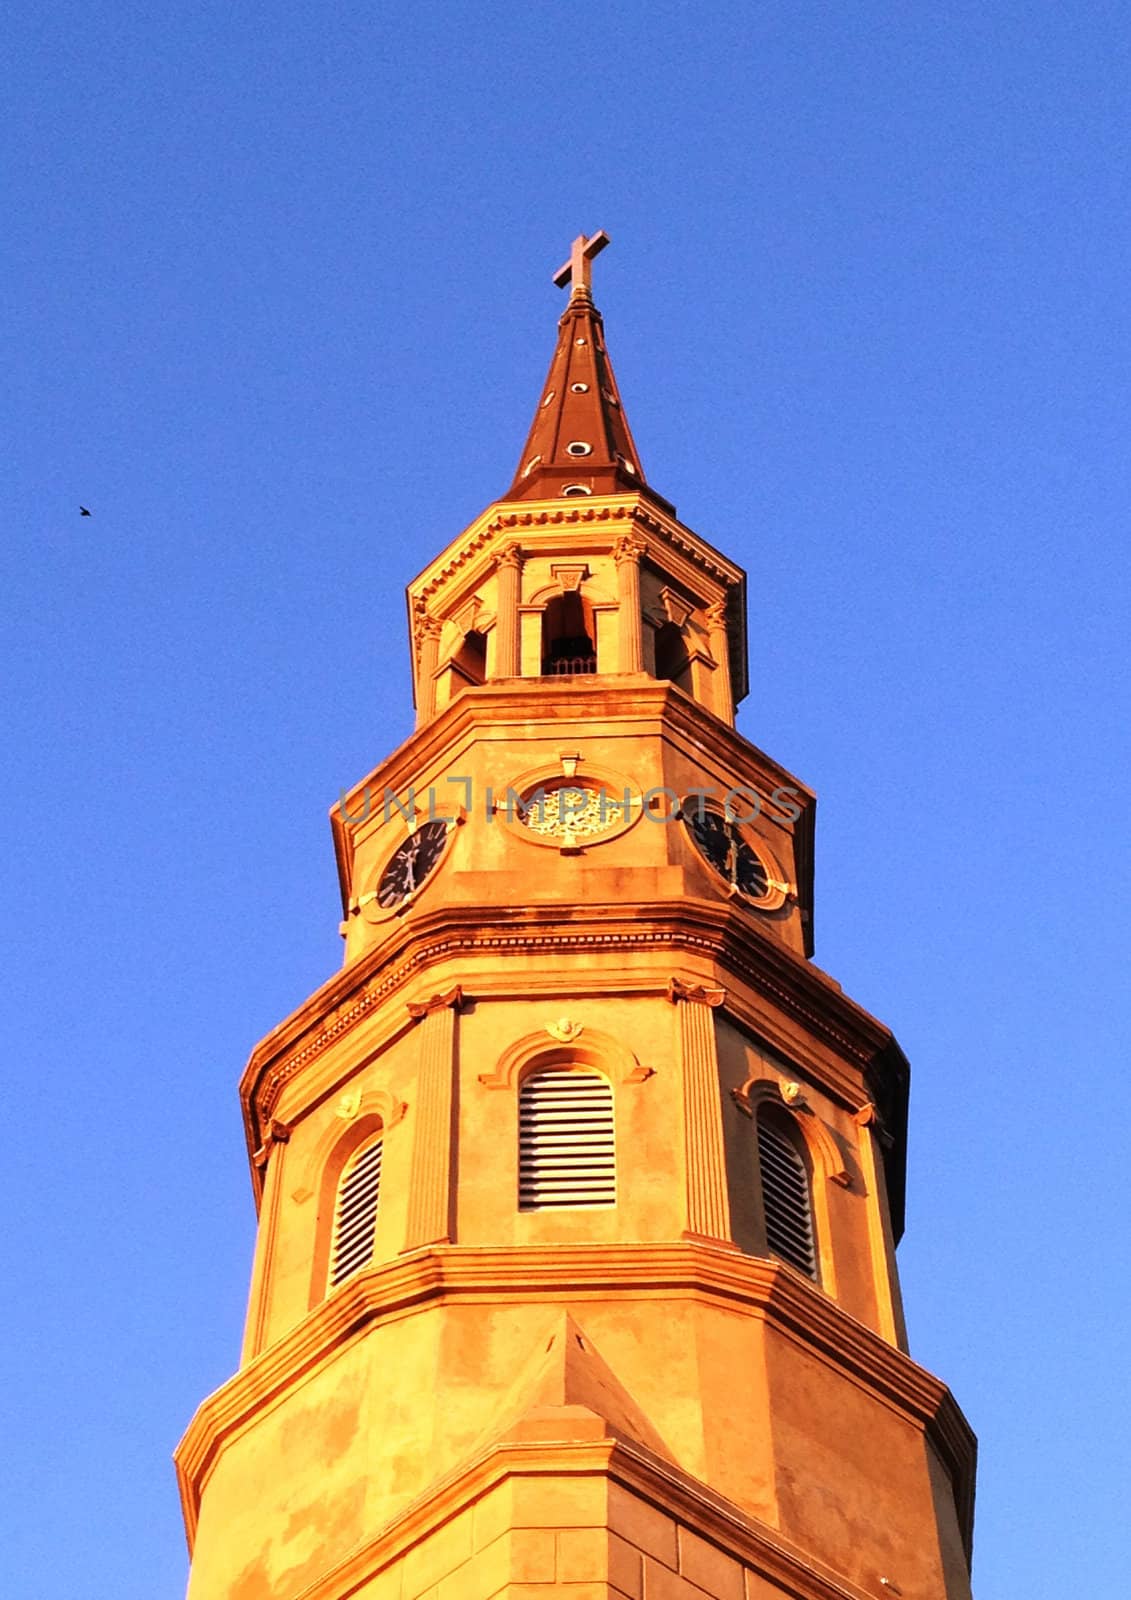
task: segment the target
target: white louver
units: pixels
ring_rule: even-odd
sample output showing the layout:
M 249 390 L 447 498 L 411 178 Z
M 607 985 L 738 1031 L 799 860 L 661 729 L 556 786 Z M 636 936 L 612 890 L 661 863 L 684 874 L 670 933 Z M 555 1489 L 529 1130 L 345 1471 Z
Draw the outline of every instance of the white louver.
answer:
M 615 1205 L 615 1154 L 612 1091 L 609 1081 L 595 1072 L 562 1070 L 537 1073 L 522 1084 L 519 1095 L 519 1209 L 530 1210 L 557 1207 L 606 1206 Z
M 336 1214 L 331 1282 L 336 1285 L 368 1263 L 372 1259 L 378 1206 L 383 1142 L 379 1139 L 364 1148 L 346 1171 L 339 1189 Z
M 764 1215 L 768 1246 L 771 1251 L 812 1278 L 817 1278 L 808 1173 L 804 1162 L 788 1136 L 763 1117 L 758 1118 L 757 1131 Z

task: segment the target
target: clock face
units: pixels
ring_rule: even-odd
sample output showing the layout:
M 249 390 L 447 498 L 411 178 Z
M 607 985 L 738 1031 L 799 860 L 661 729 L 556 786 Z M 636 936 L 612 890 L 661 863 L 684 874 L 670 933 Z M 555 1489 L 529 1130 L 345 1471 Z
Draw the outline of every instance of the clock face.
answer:
M 593 786 L 579 783 L 548 789 L 540 789 L 525 798 L 523 806 L 518 812 L 519 820 L 530 832 L 551 839 L 575 841 L 600 837 L 621 823 L 625 814 L 625 806 L 610 794 Z
M 770 882 L 768 871 L 760 856 L 744 836 L 738 822 L 728 821 L 723 813 L 700 806 L 681 811 L 681 817 L 695 845 L 714 869 L 730 883 L 732 888 L 753 901 L 761 901 L 767 898 Z
M 423 823 L 398 847 L 389 860 L 379 881 L 376 893 L 377 904 L 384 909 L 390 909 L 407 901 L 419 888 L 437 864 L 442 853 L 450 825 L 448 820 L 438 819 Z

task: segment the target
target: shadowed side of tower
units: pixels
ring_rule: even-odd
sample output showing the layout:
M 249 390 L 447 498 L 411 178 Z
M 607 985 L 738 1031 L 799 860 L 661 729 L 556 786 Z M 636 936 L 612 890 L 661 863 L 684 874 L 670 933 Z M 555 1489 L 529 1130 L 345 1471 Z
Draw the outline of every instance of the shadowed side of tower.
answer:
M 240 1085 L 260 1224 L 240 1371 L 200 1407 L 176 1455 L 193 1561 L 189 1600 L 480 1600 L 568 1595 L 575 1600 L 765 1600 L 778 1596 L 968 1597 L 975 1443 L 948 1390 L 908 1357 L 893 1250 L 901 1228 L 908 1067 L 891 1034 L 811 962 L 813 793 L 734 730 L 734 705 L 747 691 L 744 575 L 647 485 L 620 398 L 589 279 L 603 234 L 579 238 L 558 278 L 571 293 L 516 481 L 408 586 L 417 730 L 331 812 L 342 900 L 344 967 L 255 1049 Z

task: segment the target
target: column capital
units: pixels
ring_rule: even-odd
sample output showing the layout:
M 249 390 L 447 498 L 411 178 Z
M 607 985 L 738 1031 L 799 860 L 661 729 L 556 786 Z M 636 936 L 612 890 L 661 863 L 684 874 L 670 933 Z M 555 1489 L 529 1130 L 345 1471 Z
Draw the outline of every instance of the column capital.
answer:
M 727 605 L 725 601 L 719 601 L 707 608 L 705 615 L 707 626 L 710 631 L 727 631 Z
M 714 1008 L 724 1004 L 726 999 L 726 990 L 722 988 L 709 988 L 703 985 L 689 984 L 678 978 L 671 978 L 668 987 L 668 998 L 674 1004 L 682 1000 L 696 1003 Z
M 498 567 L 521 568 L 523 561 L 523 553 L 520 545 L 514 541 L 509 541 L 501 546 L 496 553 L 496 563 Z
M 418 641 L 422 641 L 426 639 L 439 639 L 442 631 L 442 622 L 429 612 L 423 610 L 417 613 L 415 620 L 415 628 Z
M 463 999 L 462 986 L 457 985 L 446 992 L 436 994 L 421 1002 L 406 1002 L 406 1008 L 412 1020 L 419 1020 L 434 1012 L 450 1008 L 458 1012 L 461 1007 Z
M 618 566 L 626 562 L 637 564 L 648 548 L 646 540 L 638 534 L 632 533 L 619 538 L 613 545 L 613 555 L 614 563 Z

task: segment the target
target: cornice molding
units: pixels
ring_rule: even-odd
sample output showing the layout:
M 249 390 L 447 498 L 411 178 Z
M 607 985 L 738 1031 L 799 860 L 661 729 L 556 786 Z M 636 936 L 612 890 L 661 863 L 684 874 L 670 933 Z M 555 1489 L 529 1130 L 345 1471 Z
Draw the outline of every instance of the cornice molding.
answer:
M 543 907 L 526 913 L 499 906 L 445 905 L 398 926 L 388 942 L 337 974 L 254 1050 L 240 1084 L 249 1157 L 264 1145 L 263 1130 L 274 1115 L 284 1088 L 302 1069 L 359 1024 L 388 998 L 434 966 L 488 953 L 600 954 L 613 955 L 653 951 L 677 962 L 680 955 L 719 965 L 857 1070 L 871 1099 L 884 1098 L 894 1109 L 884 1118 L 896 1139 L 892 1183 L 900 1179 L 907 1066 L 888 1029 L 845 996 L 822 972 L 752 925 L 750 918 L 728 905 L 688 901 L 562 908 L 558 922 L 546 922 Z M 743 1025 L 761 1033 L 756 1017 L 737 989 L 728 995 L 726 1009 Z M 854 1112 L 860 1104 L 860 1083 L 847 1076 L 841 1086 L 829 1085 Z M 595 995 L 603 992 L 603 979 L 618 985 L 618 975 L 595 966 L 585 976 L 585 986 Z M 580 975 L 563 971 L 561 990 L 576 992 Z M 782 1051 L 782 1040 L 767 1035 L 767 1044 Z M 257 1196 L 261 1187 L 258 1169 L 252 1166 Z
M 558 528 L 594 528 L 612 524 L 612 528 L 645 529 L 728 590 L 744 587 L 745 573 L 698 534 L 637 495 L 595 498 L 583 504 L 557 499 L 525 505 L 501 501 L 486 509 L 445 551 L 408 586 L 414 603 L 434 597 L 449 581 L 502 534 Z
M 441 1245 L 359 1273 L 310 1312 L 297 1326 L 246 1366 L 199 1407 L 174 1455 L 191 1549 L 202 1491 L 223 1447 L 263 1411 L 323 1367 L 347 1341 L 379 1320 L 420 1312 L 425 1306 L 471 1299 L 498 1304 L 541 1297 L 561 1301 L 570 1297 L 611 1299 L 693 1293 L 758 1317 L 924 1432 L 952 1479 L 960 1523 L 968 1547 L 971 1538 L 976 1441 L 947 1386 L 849 1315 L 802 1276 L 776 1262 L 702 1244 L 680 1243 L 487 1249 Z
M 760 993 L 769 996 L 863 1070 L 891 1039 L 890 1031 L 841 992 L 823 973 L 750 924 L 750 920 L 727 905 L 691 901 L 562 908 L 558 925 L 547 920 L 543 906 L 524 915 L 504 906 L 446 905 L 397 927 L 395 938 L 336 975 L 253 1051 L 243 1083 L 247 1099 L 263 1118 L 272 1112 L 279 1088 L 311 1058 L 325 1050 L 389 995 L 422 970 L 452 958 L 476 952 L 601 950 L 610 953 L 669 946 L 717 959 Z M 601 972 L 588 974 L 595 993 L 601 992 Z M 577 976 L 571 974 L 563 986 L 576 986 Z

